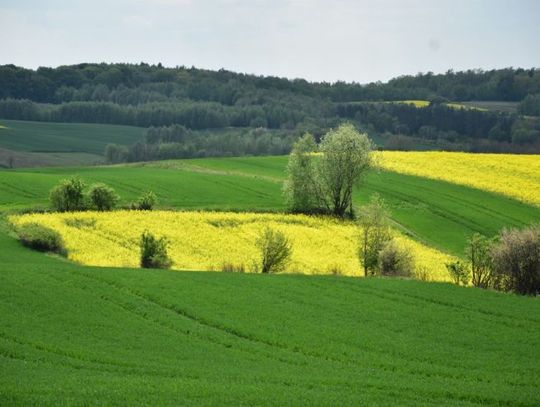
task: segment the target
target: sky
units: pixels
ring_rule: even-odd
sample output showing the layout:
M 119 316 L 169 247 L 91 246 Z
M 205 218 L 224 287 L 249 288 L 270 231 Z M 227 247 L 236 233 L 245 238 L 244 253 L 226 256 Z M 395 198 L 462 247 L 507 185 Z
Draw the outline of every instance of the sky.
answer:
M 12 64 L 32 68 L 90 62 L 161 63 L 166 66 L 192 66 L 209 69 L 226 69 L 231 71 L 330 82 L 341 81 L 365 83 L 388 80 L 393 77 L 430 71 L 436 73 L 477 68 L 487 69 L 507 67 L 540 67 L 540 0 L 258 0 L 56 0 L 46 1 L 0 0 L 0 64 Z

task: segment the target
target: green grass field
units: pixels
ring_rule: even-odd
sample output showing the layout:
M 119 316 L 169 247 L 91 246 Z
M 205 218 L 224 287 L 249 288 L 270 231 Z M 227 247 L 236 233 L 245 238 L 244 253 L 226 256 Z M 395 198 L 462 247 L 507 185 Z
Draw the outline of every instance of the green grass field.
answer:
M 396 280 L 190 272 L 87 268 L 26 250 L 3 232 L 0 237 L 0 405 L 138 404 L 169 405 L 275 405 L 292 404 L 325 405 L 391 404 L 408 405 L 537 405 L 540 373 L 537 362 L 539 355 L 540 305 L 536 299 L 434 283 Z
M 85 267 L 23 248 L 10 234 L 4 214 L 30 207 L 46 207 L 48 190 L 61 179 L 77 173 L 88 182 L 101 181 L 112 185 L 127 203 L 148 188 L 159 194 L 161 206 L 179 209 L 284 210 L 281 187 L 287 157 L 266 157 L 175 161 L 126 166 L 0 170 L 0 405 L 146 404 L 159 405 L 539 405 L 540 305 L 537 299 L 444 284 L 405 280 L 287 275 L 275 275 L 99 268 Z M 459 255 L 466 238 L 473 230 L 492 234 L 505 225 L 520 225 L 540 220 L 540 209 L 494 194 L 432 180 L 386 172 L 372 172 L 355 195 L 356 205 L 366 201 L 371 193 L 377 190 L 390 204 L 393 220 L 413 237 Z
M 105 167 L 53 168 L 0 171 L 0 188 L 4 191 L 0 198 L 0 208 L 22 208 L 34 205 L 46 206 L 50 188 L 61 179 L 77 174 L 88 182 L 104 182 L 114 187 L 121 196 L 125 204 L 137 197 L 143 189 L 152 189 L 159 197 L 163 207 L 171 207 L 237 210 L 284 210 L 284 204 L 281 191 L 287 157 L 253 157 L 172 161 L 140 165 Z M 366 202 L 373 193 L 378 192 L 389 203 L 396 225 L 415 239 L 452 254 L 461 255 L 467 239 L 476 231 L 492 237 L 504 226 L 521 226 L 540 221 L 540 209 L 496 194 L 435 180 L 389 172 L 372 172 L 366 179 L 364 185 L 355 192 L 354 202 L 358 205 Z
M 55 123 L 9 120 L 0 119 L 0 124 L 5 127 L 0 129 L 0 147 L 16 151 L 39 152 L 72 152 L 102 155 L 107 144 L 112 143 L 130 145 L 143 138 L 146 130 L 140 127 L 99 124 L 73 123 Z

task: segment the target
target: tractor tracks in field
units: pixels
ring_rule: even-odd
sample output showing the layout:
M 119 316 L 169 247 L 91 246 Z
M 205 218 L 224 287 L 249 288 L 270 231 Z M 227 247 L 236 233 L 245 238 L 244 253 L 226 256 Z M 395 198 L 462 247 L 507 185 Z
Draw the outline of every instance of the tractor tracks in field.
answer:
M 268 347 L 270 349 L 266 350 L 259 348 L 241 348 L 228 341 L 207 335 L 188 329 L 181 329 L 159 319 L 152 318 L 120 302 L 104 296 L 100 296 L 100 299 L 107 301 L 121 308 L 127 312 L 146 321 L 187 337 L 195 337 L 202 342 L 210 342 L 222 348 L 252 355 L 257 354 L 271 360 L 289 365 L 304 366 L 309 362 L 305 360 L 291 360 L 290 355 L 280 356 L 275 354 L 275 350 L 290 351 L 288 348 L 272 342 L 262 340 L 243 333 L 233 328 L 223 326 L 219 324 L 213 323 L 176 306 L 165 304 L 153 297 L 130 288 L 122 284 L 114 283 L 98 277 L 94 274 L 86 273 L 77 273 L 79 275 L 105 285 L 124 294 L 128 294 L 157 308 L 185 319 L 207 330 L 213 331 L 215 333 L 224 334 L 236 340 L 240 340 L 253 345 Z M 295 352 L 297 356 L 306 357 L 313 357 L 312 355 L 308 355 L 301 352 Z
M 157 168 L 168 169 L 191 172 L 213 175 L 226 176 L 237 176 L 250 178 L 263 180 L 275 183 L 283 182 L 283 178 L 269 176 L 234 170 L 221 170 L 183 162 L 172 162 L 170 163 L 157 164 L 153 163 L 148 165 L 140 165 L 143 166 L 147 166 L 153 168 Z
M 496 312 L 478 308 L 474 308 L 448 301 L 430 298 L 401 291 L 401 292 L 379 287 L 375 289 L 370 287 L 356 285 L 354 286 L 338 280 L 342 287 L 350 291 L 357 292 L 367 292 L 372 295 L 385 300 L 396 302 L 418 307 L 422 307 L 420 303 L 426 303 L 442 307 L 479 314 L 488 317 L 497 319 L 497 321 L 489 320 L 489 322 L 495 322 L 506 326 L 513 329 L 517 328 L 522 329 L 529 329 L 536 330 L 530 326 L 540 325 L 540 321 L 522 316 L 520 316 L 520 321 L 516 321 L 515 317 Z
M 84 277 L 91 279 L 151 304 L 161 309 L 186 319 L 206 329 L 226 335 L 254 346 L 249 348 L 243 349 L 218 339 L 199 334 L 197 339 L 214 343 L 227 349 L 234 347 L 235 351 L 243 352 L 251 356 L 257 354 L 273 361 L 303 367 L 309 365 L 309 360 L 316 359 L 332 364 L 336 364 L 341 368 L 347 366 L 362 370 L 366 369 L 373 370 L 373 369 L 396 373 L 396 365 L 391 362 L 377 362 L 373 367 L 374 361 L 370 361 L 368 366 L 364 365 L 360 360 L 348 357 L 351 355 L 342 355 L 345 357 L 338 357 L 315 351 L 308 351 L 297 346 L 291 347 L 280 343 L 264 340 L 242 332 L 236 329 L 212 322 L 206 319 L 173 305 L 166 304 L 152 296 L 118 283 L 112 282 L 84 272 Z M 448 380 L 461 380 L 463 373 L 435 371 L 428 369 L 429 361 L 412 360 L 406 359 L 407 361 L 423 365 L 422 369 L 415 369 L 411 367 L 397 369 L 404 375 L 419 377 L 431 377 L 436 376 Z M 145 319 L 150 322 L 185 335 L 192 335 L 192 331 L 188 333 L 161 321 L 150 318 L 109 299 L 105 299 L 123 308 L 127 311 Z M 389 353 L 370 349 L 364 349 L 369 352 L 388 354 Z M 300 357 L 299 361 L 289 359 L 293 355 Z M 284 356 L 276 356 L 276 351 L 284 352 Z M 269 350 L 261 350 L 261 346 L 265 347 Z

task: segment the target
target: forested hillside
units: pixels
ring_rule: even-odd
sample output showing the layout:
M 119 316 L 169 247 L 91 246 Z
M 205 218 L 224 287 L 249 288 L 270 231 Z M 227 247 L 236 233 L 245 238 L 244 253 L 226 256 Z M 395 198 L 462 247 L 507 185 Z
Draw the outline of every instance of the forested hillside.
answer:
M 223 131 L 215 142 L 226 147 L 208 149 L 208 139 L 189 137 L 182 141 L 157 141 L 178 144 L 166 147 L 166 151 L 182 151 L 174 157 L 243 154 L 274 154 L 279 151 L 287 152 L 293 139 L 307 131 L 319 136 L 344 120 L 351 121 L 373 138 L 381 140 L 380 146 L 392 149 L 416 149 L 420 144 L 435 149 L 486 151 L 537 152 L 540 148 L 540 122 L 534 116 L 538 114 L 540 98 L 540 70 L 508 69 L 484 71 L 449 72 L 437 75 L 430 73 L 398 77 L 386 83 L 311 83 L 305 80 L 249 75 L 222 70 L 214 71 L 182 67 L 170 68 L 142 63 L 138 65 L 128 64 L 83 64 L 31 70 L 10 65 L 0 66 L 0 119 L 117 124 L 159 128 L 180 125 L 188 131 L 210 129 L 263 129 L 256 132 Z M 456 103 L 465 101 L 502 101 L 518 103 L 517 112 L 482 109 Z M 163 157 L 150 139 L 138 146 L 128 154 L 120 154 L 135 160 Z M 258 137 L 266 137 L 258 148 L 239 152 L 235 145 L 245 144 L 246 135 L 256 145 Z M 421 107 L 405 103 L 386 103 L 410 100 L 426 100 Z M 148 133 L 151 139 L 158 133 L 170 132 L 170 129 L 154 129 Z

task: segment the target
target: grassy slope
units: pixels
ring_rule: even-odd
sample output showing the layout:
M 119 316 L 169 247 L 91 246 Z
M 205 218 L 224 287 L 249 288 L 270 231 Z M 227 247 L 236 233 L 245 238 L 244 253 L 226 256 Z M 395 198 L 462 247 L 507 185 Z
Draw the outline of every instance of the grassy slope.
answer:
M 103 156 L 95 154 L 68 152 L 36 152 L 18 151 L 0 148 L 0 168 L 52 167 L 69 166 L 86 166 L 99 164 L 103 164 L 105 161 Z
M 414 237 L 440 249 L 456 254 L 461 254 L 466 240 L 473 232 L 479 232 L 489 236 L 495 235 L 502 227 L 519 226 L 540 221 L 540 208 L 527 205 L 499 195 L 445 182 L 389 172 L 382 171 L 371 173 L 365 180 L 363 186 L 355 191 L 355 204 L 365 203 L 373 193 L 379 193 L 391 206 L 393 219 Z M 250 174 L 266 181 L 268 177 L 278 182 L 283 180 L 287 157 L 248 157 L 244 158 L 210 159 L 191 161 L 194 165 L 231 174 Z
M 282 404 L 295 403 L 336 405 L 367 404 L 538 404 L 540 306 L 538 300 L 441 284 L 408 281 L 335 277 L 275 276 L 86 268 L 27 250 L 6 234 L 0 218 L 0 404 L 115 404 Z M 109 167 L 0 171 L 0 208 L 7 209 L 44 204 L 48 189 L 60 179 L 76 172 L 89 181 L 104 181 L 114 186 L 129 201 L 143 189 L 152 187 L 161 197 L 164 205 L 182 208 L 282 209 L 280 185 L 285 159 L 281 158 L 199 160 L 161 164 L 173 168 Z M 521 204 L 465 188 L 458 190 L 439 182 L 384 173 L 371 175 L 366 187 L 380 190 L 391 202 L 395 215 L 418 225 L 420 213 L 435 222 L 440 221 L 423 206 L 471 199 L 516 217 Z M 453 213 L 483 214 L 474 204 L 468 208 L 457 205 Z M 443 227 L 436 223 L 423 226 L 434 237 Z M 361 192 L 357 198 L 363 201 L 368 192 Z
M 152 189 L 159 195 L 163 206 L 191 208 L 254 210 L 284 210 L 281 187 L 287 157 L 244 158 L 193 160 L 160 163 L 143 167 L 115 167 L 63 168 L 32 170 L 0 171 L 0 208 L 21 207 L 37 204 L 46 205 L 48 191 L 58 180 L 77 173 L 89 182 L 102 181 L 114 186 L 126 202 L 134 199 L 143 189 Z M 355 194 L 355 202 L 359 204 L 367 201 L 373 192 L 379 192 L 390 204 L 393 218 L 403 229 L 417 239 L 453 254 L 461 255 L 466 239 L 475 231 L 491 236 L 504 226 L 519 226 L 540 221 L 540 208 L 532 207 L 498 195 L 440 181 L 386 172 L 370 173 L 362 187 Z
M 410 281 L 274 275 L 258 275 L 85 268 L 26 250 L 4 233 L 0 237 L 0 404 L 141 404 L 254 405 L 299 403 L 317 405 L 397 404 L 403 405 L 442 404 L 469 405 L 479 404 L 538 405 L 540 303 L 535 299 L 439 284 Z
M 102 155 L 106 144 L 111 143 L 130 145 L 142 138 L 145 132 L 143 128 L 128 126 L 97 124 L 69 123 L 54 123 L 8 120 L 0 119 L 0 124 L 6 128 L 0 128 L 0 147 L 16 151 L 49 152 L 79 152 Z
M 21 208 L 34 205 L 47 205 L 48 190 L 61 179 L 76 174 L 82 177 L 87 183 L 104 182 L 114 187 L 126 203 L 140 195 L 143 190 L 152 189 L 158 196 L 163 207 L 173 207 L 219 209 L 236 209 L 240 210 L 251 209 L 269 210 L 282 209 L 283 204 L 280 192 L 280 185 L 272 182 L 241 176 L 218 176 L 214 174 L 186 171 L 178 171 L 156 168 L 116 167 L 90 167 L 88 168 L 67 168 L 32 170 L 0 171 L 0 190 L 4 192 L 0 196 L 0 208 Z

